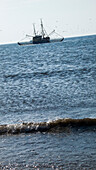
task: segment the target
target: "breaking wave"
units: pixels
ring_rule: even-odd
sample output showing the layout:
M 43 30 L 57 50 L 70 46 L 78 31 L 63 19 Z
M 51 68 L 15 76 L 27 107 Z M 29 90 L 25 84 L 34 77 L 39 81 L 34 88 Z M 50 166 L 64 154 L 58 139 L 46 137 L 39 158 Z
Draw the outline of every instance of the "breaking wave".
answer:
M 73 119 L 67 118 L 65 119 L 60 119 L 49 122 L 34 123 L 32 122 L 28 123 L 16 124 L 9 125 L 5 124 L 6 125 L 0 125 L 0 135 L 5 134 L 14 134 L 27 133 L 44 132 L 54 132 L 54 133 L 58 132 L 58 133 L 62 131 L 63 132 L 68 132 L 69 129 L 71 131 L 72 129 L 77 130 L 77 129 L 81 130 L 79 129 L 87 130 L 85 129 L 90 130 L 96 130 L 96 118 L 91 118 L 77 119 Z

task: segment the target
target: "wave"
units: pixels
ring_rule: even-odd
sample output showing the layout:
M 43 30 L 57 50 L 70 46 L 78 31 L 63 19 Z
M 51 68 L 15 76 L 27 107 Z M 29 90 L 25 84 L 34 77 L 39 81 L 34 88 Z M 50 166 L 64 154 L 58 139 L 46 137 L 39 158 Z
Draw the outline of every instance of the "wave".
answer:
M 96 68 L 94 67 L 90 68 L 86 68 L 86 67 L 84 68 L 74 68 L 76 69 L 72 68 L 68 68 L 63 70 L 53 70 L 41 71 L 31 72 L 27 73 L 29 72 L 23 73 L 9 74 L 4 75 L 4 77 L 7 81 L 7 79 L 12 79 L 16 80 L 22 78 L 28 78 L 39 77 L 39 79 L 42 75 L 44 77 L 48 76 L 51 77 L 58 76 L 62 77 L 63 76 L 67 76 L 71 74 L 77 75 L 78 74 L 82 75 L 83 74 L 90 74 L 88 73 L 93 74 L 95 74 L 95 70 Z
M 73 129 L 77 130 L 78 128 L 79 130 L 83 128 L 84 131 L 84 129 L 91 130 L 95 130 L 96 132 L 96 118 L 90 118 L 78 119 L 74 119 L 66 118 L 64 119 L 60 119 L 49 122 L 34 123 L 32 122 L 28 123 L 16 124 L 9 125 L 5 124 L 6 125 L 0 125 L 0 135 L 5 134 L 14 134 L 27 133 L 44 132 L 62 132 L 60 131 L 68 132 L 68 130 Z
M 20 73 L 14 74 L 10 74 L 6 75 L 8 74 L 4 75 L 5 80 L 6 79 L 13 79 L 26 78 L 31 78 L 35 76 L 35 77 L 38 76 L 36 77 L 47 76 L 54 76 L 54 75 L 62 73 L 62 70 L 57 70 L 59 71 L 53 70 L 55 71 L 42 71 L 40 72 L 38 71 L 30 73 L 31 72 L 27 73 Z

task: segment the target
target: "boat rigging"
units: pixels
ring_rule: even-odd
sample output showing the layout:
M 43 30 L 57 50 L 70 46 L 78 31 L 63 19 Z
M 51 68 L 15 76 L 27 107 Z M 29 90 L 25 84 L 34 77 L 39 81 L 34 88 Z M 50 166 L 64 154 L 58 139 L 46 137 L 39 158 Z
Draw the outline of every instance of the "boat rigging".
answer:
M 55 33 L 60 36 L 60 35 L 55 32 L 55 30 L 53 30 L 48 36 L 46 30 L 44 29 L 42 19 L 41 20 L 41 33 L 39 36 L 36 32 L 35 25 L 34 23 L 33 26 L 34 36 L 30 35 L 27 34 L 26 37 L 32 37 L 32 40 L 31 40 L 27 42 L 28 41 L 24 42 L 18 42 L 18 45 L 27 45 L 36 44 L 47 43 L 56 42 L 60 42 L 64 40 L 64 37 L 63 37 L 56 39 L 51 39 L 50 36 L 51 35 L 54 33 Z

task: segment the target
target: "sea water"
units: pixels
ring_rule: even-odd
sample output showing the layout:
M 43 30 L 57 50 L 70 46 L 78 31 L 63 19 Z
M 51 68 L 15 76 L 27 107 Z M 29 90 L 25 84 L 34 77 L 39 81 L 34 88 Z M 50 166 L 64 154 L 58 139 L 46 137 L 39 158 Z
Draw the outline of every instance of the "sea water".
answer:
M 16 44 L 0 45 L 0 169 L 42 169 L 71 169 L 96 169 L 96 35 L 92 36 L 89 36 L 65 39 L 64 42 L 33 45 L 27 46 L 19 46 Z

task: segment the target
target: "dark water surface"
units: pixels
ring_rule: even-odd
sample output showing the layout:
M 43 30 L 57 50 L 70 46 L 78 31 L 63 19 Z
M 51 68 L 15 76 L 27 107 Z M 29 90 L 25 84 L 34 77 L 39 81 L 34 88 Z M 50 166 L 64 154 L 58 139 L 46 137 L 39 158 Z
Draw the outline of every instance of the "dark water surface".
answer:
M 5 45 L 0 45 L 0 168 L 3 169 L 65 169 L 96 169 L 96 35 L 92 36 L 66 39 L 60 43 L 56 43 L 26 46 L 18 46 L 17 44 Z

